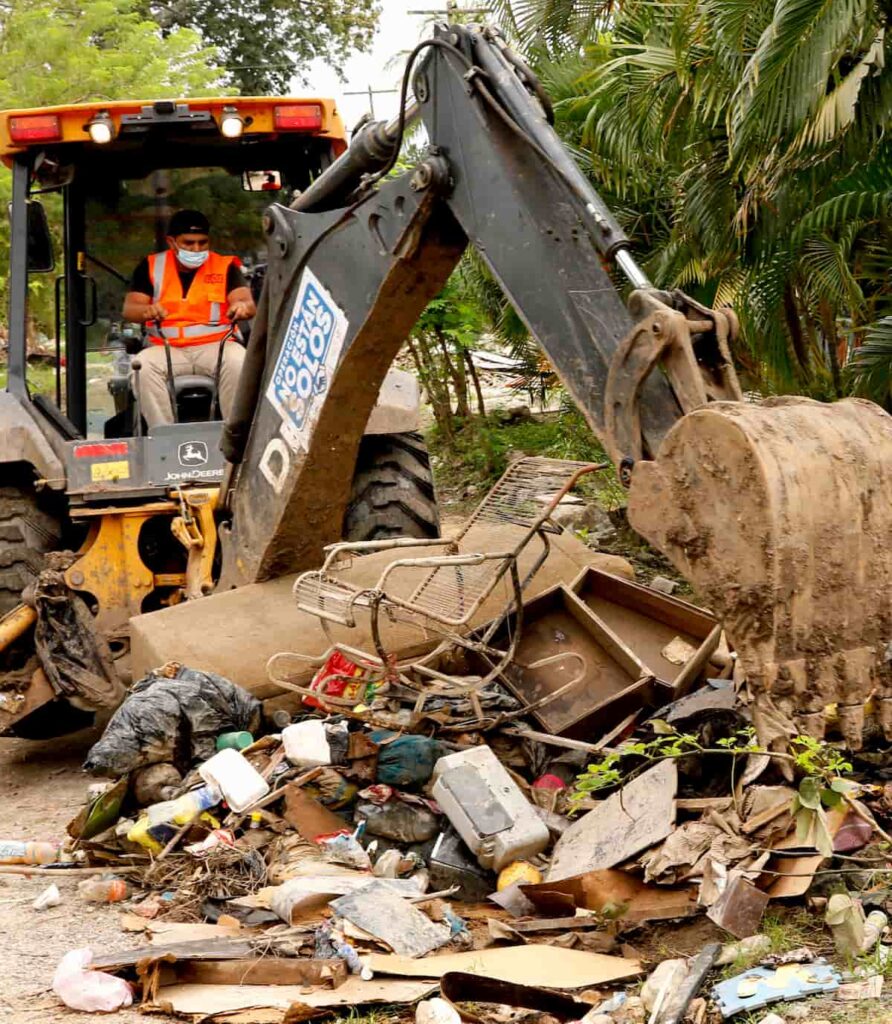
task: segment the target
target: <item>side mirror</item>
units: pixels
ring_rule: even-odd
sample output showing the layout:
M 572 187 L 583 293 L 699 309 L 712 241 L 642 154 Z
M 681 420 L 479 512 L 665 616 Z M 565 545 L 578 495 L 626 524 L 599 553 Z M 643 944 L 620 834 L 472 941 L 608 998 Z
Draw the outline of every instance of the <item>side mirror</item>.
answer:
M 256 192 L 281 190 L 282 186 L 281 172 L 277 171 L 256 171 L 250 170 L 244 172 L 242 178 L 242 187 L 244 191 Z
M 45 209 L 38 200 L 29 200 L 27 204 L 28 267 L 29 272 L 44 273 L 53 272 L 55 265 L 52 240 Z

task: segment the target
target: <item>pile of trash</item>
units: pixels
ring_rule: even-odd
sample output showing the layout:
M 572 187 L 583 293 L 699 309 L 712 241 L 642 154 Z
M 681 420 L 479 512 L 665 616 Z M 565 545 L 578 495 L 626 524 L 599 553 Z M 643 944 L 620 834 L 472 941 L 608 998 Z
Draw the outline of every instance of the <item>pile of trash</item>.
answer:
M 882 944 L 892 851 L 883 823 L 892 818 L 892 788 L 866 783 L 834 744 L 799 736 L 786 754 L 759 749 L 734 656 L 711 617 L 675 599 L 654 593 L 647 606 L 669 601 L 675 615 L 648 633 L 638 611 L 626 643 L 588 691 L 519 672 L 468 696 L 433 696 L 419 710 L 415 693 L 369 678 L 343 654 L 334 654 L 302 693 L 297 711 L 268 714 L 251 694 L 220 676 L 170 663 L 135 684 L 85 761 L 86 770 L 105 779 L 93 785 L 64 845 L 2 843 L 0 861 L 30 864 L 46 876 L 77 868 L 79 899 L 120 905 L 124 930 L 140 944 L 100 955 L 73 949 L 58 966 L 53 989 L 68 1007 L 108 1011 L 132 1004 L 198 1021 L 242 1019 L 238 1011 L 264 1012 L 256 1020 L 293 1022 L 375 1004 L 394 1007 L 392 1020 L 455 1024 L 458 1020 L 667 1024 L 735 1019 L 780 1024 L 790 1002 L 828 993 L 835 999 L 880 999 L 888 947 Z M 815 922 L 814 936 L 800 949 L 782 951 L 763 929 L 764 917 L 805 906 Z M 566 622 L 567 595 L 549 592 L 529 636 L 558 647 L 583 643 Z M 660 670 L 602 689 L 634 657 Z M 38 911 L 63 899 L 53 884 L 34 903 Z

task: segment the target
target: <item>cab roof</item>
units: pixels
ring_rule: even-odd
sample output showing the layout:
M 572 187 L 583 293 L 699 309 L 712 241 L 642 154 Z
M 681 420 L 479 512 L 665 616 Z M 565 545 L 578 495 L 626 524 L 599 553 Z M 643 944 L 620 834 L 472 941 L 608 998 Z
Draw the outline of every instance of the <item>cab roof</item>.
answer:
M 191 140 L 204 141 L 211 136 L 222 142 L 256 141 L 294 134 L 329 139 L 337 154 L 347 147 L 345 130 L 333 99 L 316 97 L 216 97 L 100 102 L 0 111 L 0 159 L 9 164 L 14 156 L 32 148 L 65 147 L 71 144 L 87 145 L 92 151 L 112 150 L 159 132 L 175 135 L 177 145 L 188 145 Z M 241 120 L 242 129 L 238 138 L 224 139 L 220 127 L 226 114 Z M 111 127 L 111 140 L 105 143 L 94 142 L 89 127 L 101 120 Z

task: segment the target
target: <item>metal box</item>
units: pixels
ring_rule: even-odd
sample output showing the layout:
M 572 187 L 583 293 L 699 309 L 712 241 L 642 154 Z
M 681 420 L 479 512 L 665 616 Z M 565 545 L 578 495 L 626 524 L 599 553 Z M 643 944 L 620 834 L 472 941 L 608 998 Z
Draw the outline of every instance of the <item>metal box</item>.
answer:
M 482 746 L 448 755 L 438 760 L 434 768 L 432 795 L 466 844 L 483 867 L 498 871 L 515 860 L 529 858 L 543 851 L 549 843 L 549 832 L 536 811 L 489 747 Z

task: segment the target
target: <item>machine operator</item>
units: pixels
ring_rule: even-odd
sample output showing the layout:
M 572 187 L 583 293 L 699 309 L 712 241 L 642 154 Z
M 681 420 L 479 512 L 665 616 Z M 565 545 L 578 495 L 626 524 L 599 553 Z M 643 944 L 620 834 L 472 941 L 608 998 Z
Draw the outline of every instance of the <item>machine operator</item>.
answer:
M 224 345 L 220 367 L 219 398 L 223 418 L 229 414 L 246 350 L 231 335 L 230 322 L 249 319 L 255 314 L 255 305 L 237 257 L 218 254 L 210 249 L 210 224 L 205 214 L 194 210 L 180 210 L 171 217 L 167 232 L 168 249 L 145 257 L 135 269 L 123 308 L 124 320 L 146 324 L 150 345 L 140 354 L 139 395 L 140 408 L 150 430 L 155 426 L 175 422 L 167 386 L 167 360 L 163 341 L 168 340 L 174 375 L 193 374 L 215 376 L 220 343 Z

